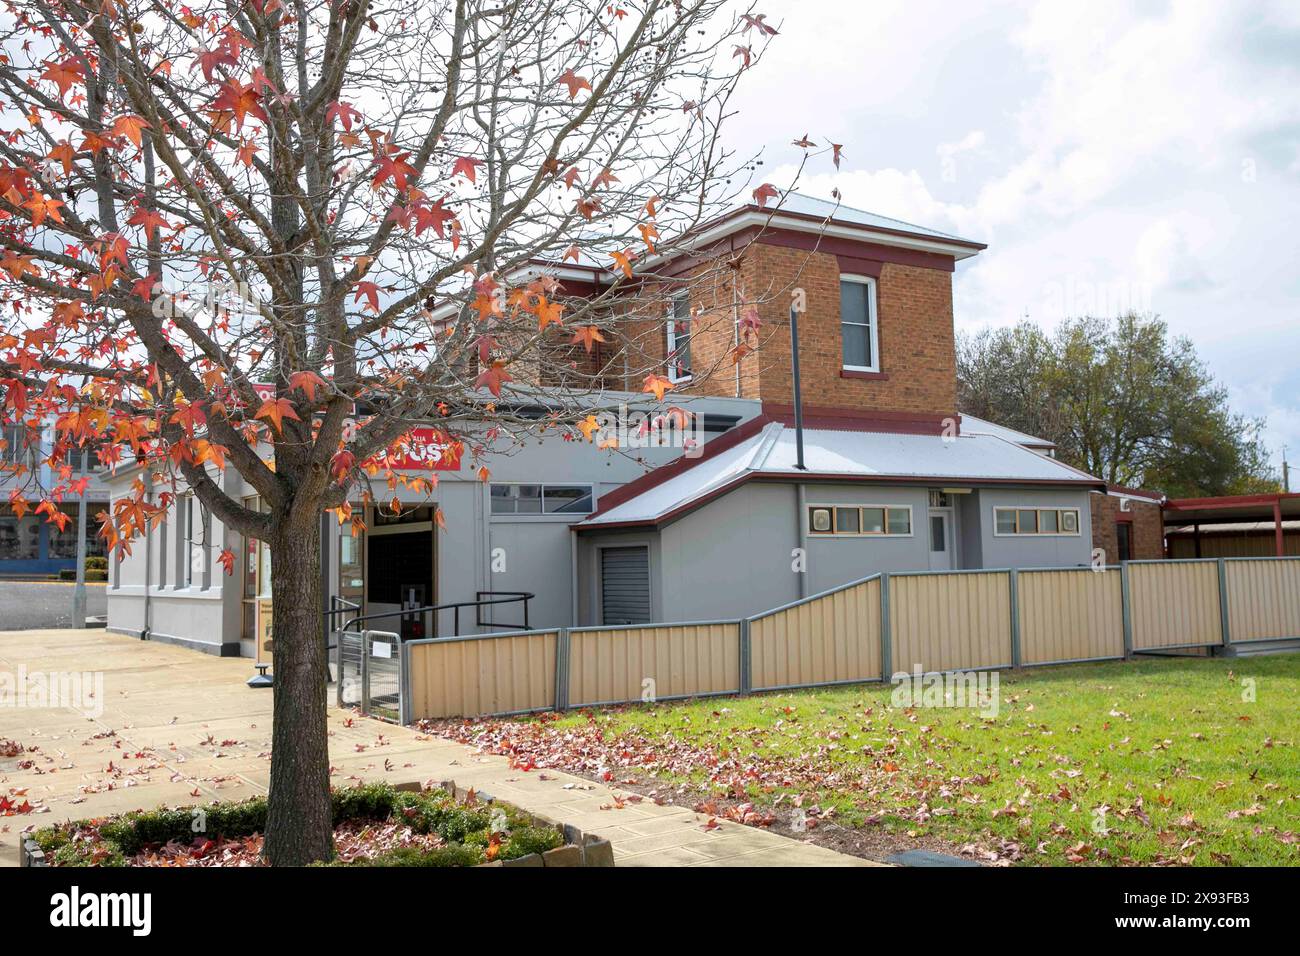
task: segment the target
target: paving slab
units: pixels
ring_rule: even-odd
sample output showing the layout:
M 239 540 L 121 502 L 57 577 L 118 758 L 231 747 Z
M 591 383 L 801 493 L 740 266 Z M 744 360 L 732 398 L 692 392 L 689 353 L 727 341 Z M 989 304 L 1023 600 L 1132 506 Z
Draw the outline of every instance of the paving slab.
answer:
M 13 758 L 0 758 L 0 795 L 23 789 L 39 812 L 0 819 L 0 866 L 15 866 L 21 831 L 60 820 L 106 815 L 144 807 L 193 805 L 266 793 L 269 778 L 272 692 L 245 687 L 252 663 L 90 629 L 0 632 L 0 671 L 89 672 L 103 676 L 103 693 L 90 702 L 95 712 L 90 717 L 68 707 L 0 707 L 0 739 L 14 739 L 34 750 Z M 337 787 L 363 781 L 456 781 L 558 822 L 611 839 L 618 866 L 869 866 L 878 864 L 730 821 L 709 826 L 709 818 L 680 806 L 656 804 L 625 791 L 554 770 L 522 772 L 503 757 L 479 753 L 461 744 L 330 707 L 328 714 L 331 780 Z

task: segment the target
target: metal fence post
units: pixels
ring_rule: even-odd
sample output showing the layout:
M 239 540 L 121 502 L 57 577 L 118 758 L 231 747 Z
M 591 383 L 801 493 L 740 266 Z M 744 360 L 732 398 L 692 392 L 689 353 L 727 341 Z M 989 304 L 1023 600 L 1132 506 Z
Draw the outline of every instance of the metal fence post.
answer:
M 1125 659 L 1131 658 L 1133 651 L 1132 604 L 1129 562 L 1124 561 L 1120 566 L 1121 574 L 1123 633 L 1124 655 Z
M 412 705 L 410 690 L 410 647 L 404 642 L 400 642 L 398 646 L 399 653 L 398 658 L 399 673 L 398 677 L 399 697 L 399 723 L 405 727 L 413 722 Z
M 555 695 L 555 710 L 564 711 L 568 709 L 569 701 L 570 635 L 568 627 L 562 627 L 557 631 L 556 654 Z
M 1226 567 L 1226 560 L 1221 556 L 1217 561 L 1221 630 L 1221 638 L 1222 644 L 1225 648 L 1231 644 L 1227 580 Z
M 1018 668 L 1022 666 L 1021 636 L 1021 620 L 1020 616 L 1018 570 L 1012 567 L 1009 571 L 1010 622 L 1010 634 L 1012 666 Z
M 743 696 L 749 693 L 752 685 L 751 643 L 750 621 L 747 617 L 739 620 L 739 691 Z
M 361 647 L 360 678 L 361 686 L 359 698 L 362 716 L 369 715 L 369 673 L 370 639 L 368 631 L 361 631 Z
M 890 576 L 888 572 L 882 572 L 880 576 L 881 644 L 881 681 L 889 683 L 893 666 L 892 657 L 892 634 L 890 600 Z

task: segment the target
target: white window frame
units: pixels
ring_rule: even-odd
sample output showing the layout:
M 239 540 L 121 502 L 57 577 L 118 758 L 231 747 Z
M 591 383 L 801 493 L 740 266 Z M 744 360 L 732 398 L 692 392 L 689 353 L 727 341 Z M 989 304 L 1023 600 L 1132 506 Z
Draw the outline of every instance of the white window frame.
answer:
M 811 539 L 876 538 L 910 538 L 916 536 L 914 508 L 909 504 L 856 503 L 841 503 L 837 504 L 819 503 L 807 503 L 804 516 L 806 535 Z M 884 511 L 884 530 L 880 532 L 841 532 L 835 530 L 836 509 L 851 509 L 859 511 L 859 528 L 862 527 L 861 511 L 865 509 L 880 509 Z M 813 531 L 811 524 L 811 514 L 814 509 L 829 509 L 832 514 L 832 531 Z M 888 530 L 890 510 L 907 511 L 909 518 L 909 533 L 893 533 Z
M 840 273 L 840 283 L 848 282 L 867 286 L 868 327 L 868 336 L 873 364 L 869 366 L 842 364 L 842 368 L 847 371 L 856 371 L 877 373 L 881 372 L 881 360 L 879 346 L 877 294 L 877 285 L 875 277 Z M 847 323 L 842 313 L 840 316 L 841 360 L 843 364 L 843 325 Z M 850 321 L 846 324 L 859 325 L 864 324 L 856 321 Z
M 534 521 L 571 521 L 580 520 L 595 512 L 598 506 L 594 483 L 579 481 L 491 481 L 489 485 L 487 511 L 491 521 L 513 521 L 517 520 Z M 519 486 L 522 485 L 537 485 L 540 489 L 539 505 L 542 510 L 536 513 L 516 512 L 494 512 L 491 507 L 492 499 L 491 489 L 500 486 Z M 591 501 L 591 510 L 587 512 L 545 512 L 546 490 L 547 486 L 554 487 L 575 487 L 586 488 Z
M 1050 506 L 1024 505 L 1014 506 L 993 506 L 993 528 L 995 537 L 1039 538 L 1044 537 L 1079 537 L 1082 533 L 1082 509 L 1076 506 Z M 1024 532 L 1018 530 L 1019 526 L 1018 511 L 1032 511 L 1036 512 L 1051 511 L 1058 512 L 1058 531 L 1046 532 L 1039 530 Z M 1016 524 L 1017 531 L 1012 532 L 998 531 L 998 513 L 1005 511 L 1017 513 Z M 1061 530 L 1062 524 L 1059 513 L 1072 512 L 1076 515 L 1074 532 Z M 1041 519 L 1036 519 L 1037 523 L 1041 526 Z
M 685 374 L 681 373 L 679 365 L 673 358 L 678 346 L 676 304 L 686 299 L 689 314 L 689 292 L 680 292 L 671 296 L 667 306 L 666 333 L 666 354 L 668 378 L 671 383 L 676 384 L 690 381 L 693 377 L 691 366 L 692 357 L 690 351 L 693 338 L 693 329 L 690 322 L 685 323 L 687 328 L 683 335 L 687 348 L 687 370 Z

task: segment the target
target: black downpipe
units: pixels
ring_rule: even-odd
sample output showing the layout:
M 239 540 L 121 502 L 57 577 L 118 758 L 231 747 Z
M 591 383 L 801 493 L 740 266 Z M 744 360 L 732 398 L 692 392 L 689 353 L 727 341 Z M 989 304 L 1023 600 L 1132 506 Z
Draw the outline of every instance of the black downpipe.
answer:
M 792 359 L 793 398 L 796 438 L 796 468 L 801 471 L 805 470 L 802 402 L 801 395 L 798 330 L 798 309 L 792 304 L 790 311 L 790 324 Z

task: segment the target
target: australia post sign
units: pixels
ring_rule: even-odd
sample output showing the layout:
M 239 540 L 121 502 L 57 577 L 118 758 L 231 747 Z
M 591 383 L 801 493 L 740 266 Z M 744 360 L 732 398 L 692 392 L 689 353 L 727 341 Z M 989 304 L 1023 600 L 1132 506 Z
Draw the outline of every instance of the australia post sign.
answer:
M 433 426 L 418 426 L 411 429 L 405 440 L 394 445 L 391 452 L 374 456 L 373 460 L 386 467 L 396 470 L 429 471 L 460 471 L 463 447 L 461 442 L 453 439 L 443 431 Z M 344 421 L 343 440 L 350 441 L 354 438 L 356 429 L 363 423 L 351 417 Z M 275 397 L 275 385 L 254 382 L 253 388 L 260 398 L 266 399 Z
M 456 471 L 460 469 L 463 448 L 460 442 L 452 439 L 445 433 L 433 427 L 421 426 L 412 429 L 406 441 L 395 446 L 391 452 L 375 458 L 395 470 L 421 470 Z

